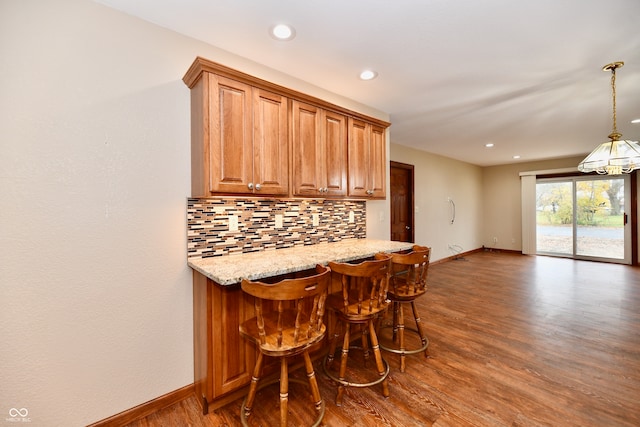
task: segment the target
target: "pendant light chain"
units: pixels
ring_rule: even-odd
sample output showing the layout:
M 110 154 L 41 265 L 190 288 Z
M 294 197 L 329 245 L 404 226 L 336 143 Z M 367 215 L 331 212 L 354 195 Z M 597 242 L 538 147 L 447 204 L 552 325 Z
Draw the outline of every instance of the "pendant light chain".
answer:
M 616 94 L 616 70 L 624 66 L 624 62 L 618 61 L 606 65 L 601 69 L 604 71 L 611 71 L 611 88 L 613 109 L 612 110 L 612 118 L 613 126 L 612 133 L 608 136 L 610 141 L 598 145 L 578 166 L 578 170 L 585 173 L 595 172 L 599 174 L 615 175 L 619 175 L 623 173 L 630 173 L 635 170 L 640 168 L 640 145 L 635 141 L 622 140 L 622 134 L 618 132 L 617 125 Z
M 612 71 L 611 82 L 612 89 L 613 111 L 613 130 L 612 135 L 614 135 L 618 134 L 617 129 L 616 105 L 616 66 L 615 66 L 610 70 Z
M 607 71 L 610 70 L 612 74 L 611 77 L 612 99 L 613 103 L 613 127 L 612 132 L 609 136 L 611 141 L 615 141 L 619 140 L 622 136 L 617 129 L 616 99 L 616 70 L 624 65 L 624 62 L 620 61 L 609 64 L 603 67 L 603 71 Z

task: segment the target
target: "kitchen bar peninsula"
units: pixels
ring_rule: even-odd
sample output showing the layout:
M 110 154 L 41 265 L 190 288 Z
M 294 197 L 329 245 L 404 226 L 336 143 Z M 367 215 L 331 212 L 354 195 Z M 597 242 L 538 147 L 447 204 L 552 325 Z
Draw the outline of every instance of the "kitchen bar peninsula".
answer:
M 332 261 L 345 262 L 366 259 L 379 252 L 397 252 L 410 249 L 413 243 L 368 239 L 347 239 L 342 241 L 225 256 L 189 259 L 188 264 L 193 270 L 194 324 L 194 382 L 196 394 L 202 405 L 204 413 L 233 401 L 243 394 L 245 386 L 249 384 L 256 357 L 254 346 L 240 337 L 237 327 L 245 320 L 254 316 L 253 299 L 242 292 L 239 283 L 243 277 L 253 280 L 289 275 L 315 268 L 316 264 L 327 264 Z

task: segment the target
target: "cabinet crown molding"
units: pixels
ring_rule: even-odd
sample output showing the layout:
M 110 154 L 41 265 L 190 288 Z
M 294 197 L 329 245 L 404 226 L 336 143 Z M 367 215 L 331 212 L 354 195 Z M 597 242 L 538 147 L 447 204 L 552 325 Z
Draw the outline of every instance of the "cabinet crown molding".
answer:
M 198 81 L 204 72 L 208 72 L 245 83 L 255 87 L 280 94 L 289 98 L 312 104 L 325 109 L 360 119 L 385 128 L 390 126 L 389 122 L 369 116 L 337 105 L 315 97 L 264 80 L 237 70 L 198 56 L 194 61 L 182 79 L 185 84 L 191 89 Z

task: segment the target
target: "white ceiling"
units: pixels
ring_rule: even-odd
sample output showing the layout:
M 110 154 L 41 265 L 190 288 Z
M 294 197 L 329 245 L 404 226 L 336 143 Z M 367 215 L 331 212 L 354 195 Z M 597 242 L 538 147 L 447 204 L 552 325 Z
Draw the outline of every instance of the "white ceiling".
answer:
M 390 114 L 392 142 L 484 166 L 586 154 L 606 139 L 612 128 L 610 73 L 600 70 L 604 64 L 624 60 L 625 66 L 617 72 L 618 129 L 626 139 L 640 140 L 640 124 L 629 123 L 640 116 L 640 0 L 159 0 L 97 0 L 106 5 L 208 43 Z M 277 22 L 294 25 L 297 37 L 286 43 L 269 38 L 268 29 Z M 367 82 L 358 80 L 359 72 L 368 67 L 380 73 L 377 79 Z M 483 146 L 490 142 L 496 145 L 489 150 Z M 513 160 L 512 155 L 521 155 L 521 160 Z

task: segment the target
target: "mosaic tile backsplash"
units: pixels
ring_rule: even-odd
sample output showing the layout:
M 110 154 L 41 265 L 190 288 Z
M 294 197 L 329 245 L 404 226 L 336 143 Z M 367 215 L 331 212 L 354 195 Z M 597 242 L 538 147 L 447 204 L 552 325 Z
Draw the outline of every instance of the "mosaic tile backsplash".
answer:
M 251 252 L 338 241 L 349 238 L 366 238 L 366 201 L 325 200 L 297 200 L 245 199 L 237 198 L 229 199 L 189 198 L 187 202 L 187 256 L 201 258 L 227 255 L 236 253 Z M 231 231 L 237 224 L 237 231 Z

